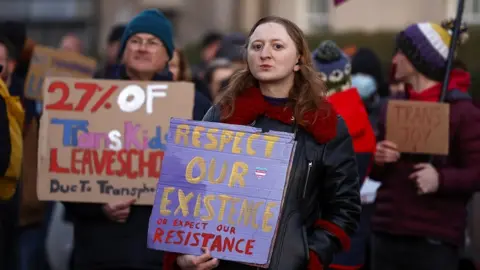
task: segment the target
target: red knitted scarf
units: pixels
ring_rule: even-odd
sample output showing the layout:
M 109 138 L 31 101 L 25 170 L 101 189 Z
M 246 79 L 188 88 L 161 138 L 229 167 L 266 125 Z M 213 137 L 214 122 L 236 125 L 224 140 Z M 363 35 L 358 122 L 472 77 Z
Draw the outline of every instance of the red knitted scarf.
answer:
M 232 115 L 221 122 L 242 125 L 248 125 L 254 122 L 259 116 L 264 115 L 268 117 L 282 122 L 286 124 L 294 124 L 294 119 L 293 110 L 289 107 L 269 104 L 264 98 L 259 88 L 248 88 L 238 96 L 235 101 L 235 109 Z M 304 114 L 303 119 L 306 124 L 302 124 L 302 127 L 314 137 L 318 143 L 326 143 L 335 137 L 336 135 L 337 116 L 331 105 L 327 102 L 325 102 L 325 108 L 314 111 L 309 111 Z

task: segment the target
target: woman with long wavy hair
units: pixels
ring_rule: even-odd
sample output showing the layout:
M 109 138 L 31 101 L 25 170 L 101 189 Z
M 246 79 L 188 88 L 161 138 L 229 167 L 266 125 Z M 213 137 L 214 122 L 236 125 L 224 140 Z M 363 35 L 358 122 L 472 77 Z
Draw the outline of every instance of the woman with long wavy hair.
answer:
M 325 98 L 326 88 L 320 76 L 313 68 L 309 49 L 303 33 L 294 23 L 279 17 L 266 17 L 259 20 L 250 31 L 246 48 L 248 67 L 233 75 L 228 86 L 219 102 L 211 108 L 203 120 L 242 125 L 252 125 L 266 131 L 272 130 L 294 133 L 297 143 L 288 186 L 278 228 L 270 262 L 269 269 L 279 270 L 314 269 L 327 269 L 335 253 L 350 247 L 349 237 L 356 229 L 361 210 L 359 191 L 359 182 L 352 142 L 344 122 L 335 112 Z M 221 261 L 212 257 L 209 251 L 204 248 L 204 254 L 199 256 L 167 253 L 164 262 L 164 269 L 208 269 L 249 270 L 257 267 L 230 261 Z

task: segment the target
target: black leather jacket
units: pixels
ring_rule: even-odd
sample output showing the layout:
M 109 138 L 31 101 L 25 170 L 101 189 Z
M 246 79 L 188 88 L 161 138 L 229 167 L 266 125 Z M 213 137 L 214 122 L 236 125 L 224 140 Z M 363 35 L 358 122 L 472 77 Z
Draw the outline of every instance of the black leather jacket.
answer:
M 361 211 L 359 188 L 359 180 L 354 152 L 350 135 L 342 118 L 338 116 L 337 136 L 331 141 L 326 144 L 319 144 L 303 128 L 298 128 L 296 137 L 297 143 L 293 163 L 290 182 L 286 196 L 269 269 L 274 270 L 301 270 L 306 269 L 309 261 L 309 249 L 315 252 L 326 269 L 331 262 L 335 253 L 343 250 L 340 240 L 333 234 L 321 228 L 315 228 L 314 224 L 319 219 L 335 224 L 349 236 L 356 231 Z M 295 127 L 267 117 L 259 117 L 252 126 L 261 128 L 266 132 L 270 130 L 289 132 L 294 132 Z M 256 268 L 233 262 L 222 261 L 217 269 L 240 270 L 248 270 Z M 216 107 L 212 107 L 204 117 L 203 121 L 220 122 L 220 113 Z

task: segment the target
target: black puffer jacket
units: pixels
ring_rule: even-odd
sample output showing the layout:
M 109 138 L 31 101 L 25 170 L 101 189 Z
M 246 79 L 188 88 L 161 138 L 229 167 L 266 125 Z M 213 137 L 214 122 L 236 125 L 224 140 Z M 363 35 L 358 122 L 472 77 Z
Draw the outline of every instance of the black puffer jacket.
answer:
M 291 178 L 287 193 L 269 269 L 276 270 L 306 270 L 311 259 L 309 250 L 314 252 L 319 258 L 325 270 L 333 258 L 334 254 L 348 247 L 349 243 L 348 236 L 355 232 L 360 215 L 361 209 L 357 168 L 351 139 L 343 119 L 338 117 L 337 136 L 327 144 L 318 144 L 311 135 L 301 128 L 297 130 L 297 142 L 291 174 Z M 293 132 L 295 127 L 267 117 L 261 117 L 256 120 L 254 126 L 260 128 L 266 132 L 270 130 L 289 132 Z M 222 261 L 217 269 L 226 270 L 248 270 L 257 268 L 242 264 L 226 261 Z M 204 117 L 203 121 L 220 122 L 219 110 L 213 106 Z M 167 267 L 167 259 L 164 263 L 164 269 L 179 269 L 172 265 Z M 173 264 L 176 260 L 170 260 Z

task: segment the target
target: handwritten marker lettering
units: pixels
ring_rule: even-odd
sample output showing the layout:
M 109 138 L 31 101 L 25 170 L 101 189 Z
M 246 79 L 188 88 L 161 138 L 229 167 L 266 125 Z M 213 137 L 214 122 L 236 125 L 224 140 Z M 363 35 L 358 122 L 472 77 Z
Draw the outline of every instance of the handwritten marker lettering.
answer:
M 116 92 L 118 87 L 114 85 L 107 89 L 104 89 L 96 83 L 88 82 L 83 82 L 75 83 L 73 87 L 69 87 L 64 81 L 53 81 L 48 88 L 48 93 L 60 93 L 60 97 L 54 102 L 46 105 L 45 110 L 73 111 L 82 112 L 89 111 L 93 113 L 97 111 L 102 107 L 106 109 L 111 109 L 111 104 L 107 100 Z M 81 96 L 76 104 L 70 101 L 69 101 L 72 90 L 81 91 Z M 91 102 L 93 105 L 89 110 L 87 107 Z M 96 96 L 96 92 L 101 92 L 101 95 Z
M 169 87 L 166 85 L 148 85 L 147 88 L 147 96 L 151 96 L 152 97 L 151 99 L 147 99 L 146 109 L 148 114 L 154 113 L 153 112 L 153 98 L 156 97 L 161 98 L 165 98 L 167 95 L 165 91 L 161 91 L 166 89 Z
M 108 148 L 115 151 L 118 151 L 122 149 L 122 144 L 120 140 L 121 136 L 121 132 L 117 130 L 113 130 L 109 132 L 108 137 L 111 143 L 109 144 Z
M 145 100 L 145 94 L 142 88 L 136 85 L 130 85 L 123 89 L 121 93 L 119 95 L 117 99 L 117 103 L 120 109 L 124 112 L 133 112 L 137 110 L 141 107 Z
M 69 78 L 68 77 L 46 77 L 43 87 L 44 115 L 41 121 L 39 134 L 45 134 L 45 144 L 41 144 L 45 150 L 39 154 L 38 185 L 38 196 L 40 200 L 69 201 L 100 203 L 130 198 L 137 198 L 136 204 L 152 205 L 157 183 L 162 169 L 170 117 L 191 118 L 194 104 L 194 83 L 159 82 L 144 82 Z M 61 62 L 62 67 L 68 64 Z
M 261 133 L 259 129 L 243 126 L 191 121 L 172 118 L 170 123 L 169 138 L 167 142 L 167 149 L 158 184 L 155 202 L 150 216 L 148 246 L 158 250 L 199 255 L 201 246 L 208 248 L 213 256 L 225 260 L 264 265 L 268 263 L 276 228 L 279 222 L 288 170 L 292 159 L 294 144 L 293 134 L 277 132 Z
M 146 110 L 147 114 L 153 114 L 153 102 L 154 98 L 165 98 L 168 94 L 164 91 L 169 87 L 166 85 L 160 85 L 148 85 L 146 89 L 146 93 L 140 86 L 136 85 L 130 85 L 124 88 L 119 95 L 117 99 L 117 103 L 120 109 L 124 112 L 134 112 L 138 110 L 146 103 Z
M 404 152 L 431 154 L 440 154 L 448 152 L 448 125 L 444 125 L 442 119 L 448 119 L 448 105 L 442 104 L 429 103 L 414 101 L 391 101 L 388 105 L 387 117 L 388 121 L 386 134 L 388 139 L 394 142 L 398 145 L 399 151 Z

